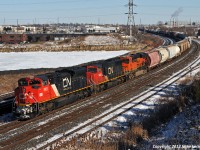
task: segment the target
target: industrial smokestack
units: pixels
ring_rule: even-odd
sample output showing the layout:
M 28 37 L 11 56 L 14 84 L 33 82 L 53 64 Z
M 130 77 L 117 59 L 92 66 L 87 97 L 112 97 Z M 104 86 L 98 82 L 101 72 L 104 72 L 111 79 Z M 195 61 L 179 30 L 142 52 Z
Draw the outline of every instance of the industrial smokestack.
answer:
M 181 6 L 179 9 L 174 12 L 171 16 L 173 18 L 178 17 L 181 12 L 183 12 L 183 8 Z
M 178 21 L 178 17 L 181 12 L 183 12 L 183 8 L 181 6 L 179 9 L 174 12 L 171 16 L 171 17 L 173 20 L 173 27 L 178 27 L 179 25 Z

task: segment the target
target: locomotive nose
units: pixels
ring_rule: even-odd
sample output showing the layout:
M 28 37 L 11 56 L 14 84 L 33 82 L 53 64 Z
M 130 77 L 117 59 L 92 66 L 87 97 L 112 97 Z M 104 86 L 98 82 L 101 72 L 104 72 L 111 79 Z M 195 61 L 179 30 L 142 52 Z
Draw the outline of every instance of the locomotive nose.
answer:
M 26 92 L 26 88 L 24 87 L 20 87 L 19 98 L 20 102 L 23 103 L 25 102 L 26 96 L 27 95 Z
M 26 94 L 24 93 L 19 93 L 19 98 L 21 103 L 24 103 L 26 98 Z

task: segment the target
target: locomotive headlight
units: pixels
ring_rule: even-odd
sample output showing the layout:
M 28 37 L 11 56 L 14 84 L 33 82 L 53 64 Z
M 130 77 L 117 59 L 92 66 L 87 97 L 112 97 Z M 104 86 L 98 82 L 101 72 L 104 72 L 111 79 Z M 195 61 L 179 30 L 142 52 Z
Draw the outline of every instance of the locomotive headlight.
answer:
M 24 106 L 21 107 L 21 106 L 17 108 L 16 111 L 18 114 L 24 114 L 25 113 Z
M 20 106 L 22 107 L 18 107 L 16 110 L 16 113 L 23 115 L 27 115 L 25 114 L 29 113 L 33 112 L 32 107 L 28 106 Z
M 21 108 L 18 107 L 16 110 L 16 113 L 21 114 Z

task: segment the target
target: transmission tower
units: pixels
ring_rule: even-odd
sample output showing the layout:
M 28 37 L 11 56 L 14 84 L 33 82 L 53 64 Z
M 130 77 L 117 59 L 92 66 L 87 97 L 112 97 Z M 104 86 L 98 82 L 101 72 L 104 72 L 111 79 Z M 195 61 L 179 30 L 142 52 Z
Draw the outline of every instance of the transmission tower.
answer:
M 136 6 L 133 2 L 133 0 L 129 0 L 128 6 L 129 8 L 129 12 L 125 14 L 128 14 L 128 18 L 127 27 L 130 26 L 130 40 L 132 43 L 133 39 L 133 24 L 135 27 L 134 14 L 138 14 L 136 13 L 134 13 L 133 8 L 134 10 L 134 6 Z

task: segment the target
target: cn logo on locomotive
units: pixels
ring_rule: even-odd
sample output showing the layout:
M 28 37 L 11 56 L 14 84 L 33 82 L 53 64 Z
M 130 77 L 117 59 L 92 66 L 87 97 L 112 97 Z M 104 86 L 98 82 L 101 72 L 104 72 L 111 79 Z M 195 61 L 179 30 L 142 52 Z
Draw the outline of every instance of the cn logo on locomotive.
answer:
M 108 69 L 108 73 L 109 75 L 114 73 L 114 71 L 113 67 L 109 67 Z
M 66 88 L 71 86 L 72 84 L 71 78 L 72 77 L 68 78 L 67 77 L 63 79 L 63 87 Z

